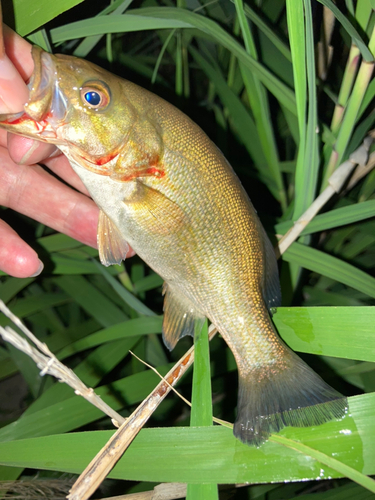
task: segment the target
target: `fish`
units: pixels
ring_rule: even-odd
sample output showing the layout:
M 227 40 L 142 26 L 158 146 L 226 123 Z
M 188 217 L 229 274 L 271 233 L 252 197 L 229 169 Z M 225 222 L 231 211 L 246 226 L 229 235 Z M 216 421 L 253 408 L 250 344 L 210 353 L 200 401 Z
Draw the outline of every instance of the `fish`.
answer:
M 330 420 L 343 418 L 347 410 L 347 399 L 329 385 L 319 376 L 280 339 L 271 320 L 271 310 L 282 303 L 276 258 L 272 245 L 243 186 L 222 153 L 197 124 L 175 107 L 158 96 L 87 61 L 67 55 L 52 55 L 34 45 L 32 52 L 35 68 L 29 85 L 30 97 L 21 113 L 0 116 L 0 127 L 14 133 L 56 145 L 65 155 L 100 209 L 97 238 L 100 260 L 106 266 L 119 263 L 125 258 L 129 245 L 163 279 L 164 313 L 162 332 L 165 345 L 171 351 L 182 336 L 194 336 L 194 328 L 207 318 L 218 330 L 233 353 L 238 369 L 238 408 L 233 433 L 241 442 L 258 447 L 272 434 L 287 426 L 302 427 L 319 425 Z

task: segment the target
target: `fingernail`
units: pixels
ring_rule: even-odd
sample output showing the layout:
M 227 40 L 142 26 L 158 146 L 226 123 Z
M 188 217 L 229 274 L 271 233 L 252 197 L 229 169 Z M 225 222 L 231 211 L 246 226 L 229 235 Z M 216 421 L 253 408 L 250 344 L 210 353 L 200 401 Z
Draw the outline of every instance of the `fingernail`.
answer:
M 44 268 L 44 264 L 38 259 L 39 261 L 39 265 L 38 269 L 35 273 L 30 276 L 31 277 L 38 277 L 36 276 L 40 275 Z
M 40 146 L 40 142 L 36 141 L 34 141 L 32 145 L 18 162 L 20 165 L 27 164 L 29 159 L 36 149 Z

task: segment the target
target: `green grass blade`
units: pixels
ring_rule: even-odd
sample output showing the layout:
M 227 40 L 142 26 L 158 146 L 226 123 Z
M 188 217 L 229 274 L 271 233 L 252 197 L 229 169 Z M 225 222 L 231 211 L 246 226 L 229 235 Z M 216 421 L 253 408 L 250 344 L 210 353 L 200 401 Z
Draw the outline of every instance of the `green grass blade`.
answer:
M 119 295 L 123 301 L 140 314 L 148 316 L 153 316 L 156 314 L 145 305 L 131 293 L 119 282 L 112 276 L 109 273 L 101 264 L 94 260 L 94 262 L 100 272 L 111 286 L 115 292 Z
M 103 326 L 106 327 L 127 320 L 127 316 L 100 291 L 95 286 L 90 283 L 82 276 L 62 276 L 54 279 L 54 282 L 69 295 L 76 300 L 79 305 L 85 310 Z
M 16 31 L 22 36 L 25 36 L 59 15 L 82 2 L 84 0 L 56 0 L 52 1 L 48 0 L 39 0 L 36 2 L 31 2 L 27 0 L 16 0 L 13 2 L 7 2 L 3 4 L 4 21 L 10 24 L 14 23 Z
M 312 18 L 310 2 L 293 2 L 292 0 L 287 2 L 288 28 L 290 37 L 298 115 L 300 138 L 297 160 L 295 179 L 295 203 L 293 216 L 294 220 L 301 216 L 314 200 L 318 176 L 319 161 L 318 156 L 317 115 L 316 81 L 314 57 L 314 45 L 312 25 Z
M 94 406 L 89 403 L 82 397 L 72 396 L 73 392 L 71 388 L 67 399 L 61 400 L 50 390 L 49 397 L 43 397 L 41 402 L 37 405 L 33 405 L 34 412 L 29 412 L 19 420 L 0 429 L 0 441 L 4 442 L 34 437 L 68 432 L 93 422 L 98 419 L 103 418 L 103 413 Z M 127 377 L 95 389 L 96 394 L 116 411 L 142 401 L 154 388 L 161 379 L 151 370 L 147 370 Z M 172 366 L 157 367 L 159 373 L 164 376 Z
M 53 29 L 50 32 L 53 42 L 57 43 L 68 40 L 107 33 L 131 32 L 144 30 L 186 28 L 195 28 L 212 37 L 219 43 L 235 54 L 237 58 L 253 71 L 264 84 L 286 108 L 295 113 L 295 104 L 293 92 L 264 67 L 248 55 L 238 42 L 228 34 L 216 23 L 212 20 L 196 13 L 183 9 L 163 7 L 150 7 L 128 11 L 126 15 L 103 16 L 73 23 Z
M 359 34 L 354 27 L 347 18 L 342 13 L 337 7 L 332 0 L 317 0 L 322 4 L 329 8 L 332 11 L 336 18 L 341 24 L 350 36 L 352 38 L 353 42 L 360 50 L 363 57 L 365 61 L 370 62 L 374 60 L 374 58 L 367 46 Z
M 141 317 L 128 320 L 114 325 L 89 335 L 82 339 L 78 340 L 61 350 L 58 354 L 58 358 L 62 359 L 76 353 L 95 347 L 104 343 L 110 342 L 124 338 L 133 337 L 144 335 L 160 333 L 162 332 L 162 317 L 156 316 L 143 316 Z
M 375 314 L 375 307 L 280 307 L 274 315 L 273 320 L 282 339 L 295 351 L 356 360 L 375 362 L 375 338 L 374 334 Z
M 30 42 L 34 44 L 38 45 L 44 50 L 48 52 L 52 53 L 52 49 L 50 45 L 48 37 L 45 29 L 41 29 L 32 34 L 27 37 Z
M 372 79 L 369 84 L 366 90 L 362 103 L 358 112 L 357 120 L 358 119 L 359 119 L 375 97 L 375 79 Z
M 163 283 L 163 279 L 158 275 L 156 273 L 152 273 L 147 276 L 143 278 L 133 282 L 133 287 L 134 293 L 138 294 L 147 291 L 157 288 L 161 287 Z
M 0 298 L 5 304 L 10 300 L 22 290 L 35 280 L 34 278 L 17 278 L 9 277 L 3 281 L 0 285 Z
M 6 467 L 0 466 L 0 480 L 3 481 L 14 481 L 20 477 L 23 471 L 23 468 L 10 467 Z
M 195 350 L 194 361 L 193 384 L 191 417 L 190 426 L 211 426 L 213 422 L 212 419 L 212 403 L 211 386 L 210 363 L 209 349 L 208 332 L 208 324 L 206 319 L 202 328 L 199 322 L 196 326 L 194 342 Z
M 298 217 L 311 205 L 314 200 L 317 187 L 319 162 L 318 147 L 318 137 L 317 130 L 318 126 L 317 117 L 317 104 L 316 81 L 314 39 L 312 13 L 310 0 L 305 0 L 306 47 L 306 65 L 308 92 L 308 107 L 306 137 L 305 160 L 304 172 L 299 172 L 297 165 L 296 174 L 296 192 L 294 218 Z M 300 189 L 302 183 L 300 178 L 303 178 L 303 190 Z
M 13 313 L 20 318 L 24 318 L 26 317 L 54 306 L 65 304 L 71 300 L 67 294 L 63 293 L 54 293 L 52 294 L 45 294 L 41 296 L 37 295 L 32 295 L 18 300 L 15 304 L 11 306 Z M 0 324 L 2 325 L 9 324 L 9 320 L 2 315 L 0 317 Z
M 88 37 L 83 40 L 74 51 L 73 54 L 77 57 L 86 57 L 89 52 L 93 49 L 103 36 L 99 34 L 94 36 Z M 117 15 L 121 14 L 128 8 L 132 1 L 133 0 L 118 0 L 112 4 L 108 7 L 103 10 L 99 15 L 106 15 L 108 12 L 110 6 L 111 10 L 110 15 Z
M 304 147 L 306 120 L 307 87 L 306 72 L 306 62 L 304 20 L 303 2 L 295 2 L 292 0 L 287 0 L 286 4 L 287 8 L 287 14 L 288 28 L 290 43 L 293 66 L 294 82 L 297 114 L 300 140 L 299 149 L 299 155 L 304 156 Z
M 164 42 L 157 59 L 155 65 L 151 79 L 151 83 L 154 84 L 157 78 L 158 71 L 165 52 L 170 42 L 174 35 L 175 35 L 176 31 L 174 28 L 169 34 Z
M 351 265 L 337 258 L 315 249 L 306 246 L 299 243 L 293 243 L 286 252 L 282 256 L 283 260 L 294 263 L 311 271 L 324 275 L 362 292 L 372 297 L 375 297 L 375 279 L 371 276 Z
M 51 30 L 50 32 L 53 43 L 58 43 L 69 40 L 91 36 L 96 36 L 111 33 L 116 33 L 140 31 L 160 29 L 187 28 L 191 27 L 190 24 L 182 20 L 179 20 L 148 17 L 140 15 L 129 15 L 130 11 L 125 15 L 121 15 L 103 16 L 91 18 L 81 21 L 77 21 Z M 143 11 L 147 9 L 140 9 Z
M 283 211 L 285 211 L 287 206 L 287 200 L 280 169 L 278 154 L 272 124 L 267 96 L 264 88 L 258 78 L 241 63 L 240 64 L 241 72 L 257 128 L 258 134 L 267 163 L 271 172 L 278 189 L 277 198 L 281 205 Z M 242 0 L 235 0 L 235 5 L 238 18 L 247 53 L 257 61 L 257 54 L 254 42 L 245 14 Z
M 208 427 L 212 425 L 212 404 L 211 385 L 208 326 L 206 319 L 202 329 L 199 323 L 196 324 L 194 343 L 195 349 L 193 379 L 192 402 L 190 425 L 193 427 L 204 426 Z M 216 484 L 209 483 L 205 484 L 187 484 L 187 500 L 218 500 L 218 489 Z
M 245 482 L 255 483 L 292 481 L 341 477 L 343 472 L 322 464 L 310 456 L 272 442 L 267 442 L 258 449 L 244 445 L 234 438 L 231 429 L 217 426 L 197 428 L 169 428 L 143 429 L 108 477 L 140 481 L 203 483 L 209 477 L 211 481 L 222 484 Z M 373 417 L 375 405 L 375 393 L 348 398 L 350 411 L 342 420 L 329 422 L 319 427 L 299 428 L 285 428 L 277 435 L 303 444 L 337 460 L 349 467 L 367 475 L 375 473 L 375 423 Z M 79 473 L 85 468 L 87 464 L 114 432 L 109 431 L 58 435 L 0 443 L 0 464 Z
M 44 237 L 38 238 L 37 242 L 41 246 L 48 252 L 56 252 L 61 251 L 78 248 L 85 248 L 85 245 L 74 239 L 70 237 L 60 233 Z
M 263 151 L 258 141 L 253 139 L 258 136 L 258 131 L 252 118 L 241 101 L 229 87 L 221 73 L 215 68 L 192 47 L 189 48 L 190 52 L 203 71 L 204 71 L 213 83 L 218 94 L 225 107 L 228 109 L 233 127 L 252 158 L 257 168 L 259 177 L 267 186 L 276 199 L 279 195 L 277 186 L 268 167 Z
M 284 84 L 262 65 L 248 55 L 241 45 L 215 22 L 207 17 L 182 9 L 163 7 L 150 7 L 127 12 L 130 14 L 134 14 L 142 16 L 151 16 L 157 19 L 169 19 L 189 23 L 189 26 L 198 30 L 213 38 L 215 42 L 224 47 L 236 56 L 239 61 L 240 61 L 256 75 L 259 79 L 282 104 L 295 114 L 295 99 L 292 90 Z
M 319 462 L 342 474 L 342 475 L 351 479 L 365 488 L 374 493 L 375 493 L 375 480 L 363 474 L 359 471 L 321 452 L 301 443 L 295 442 L 280 436 L 275 435 L 270 438 L 270 441 L 279 443 L 289 448 L 292 448 L 302 453 L 306 456 L 310 456 Z
M 292 59 L 290 50 L 286 44 L 278 37 L 273 29 L 248 5 L 244 4 L 244 9 L 245 15 L 258 27 L 271 42 L 280 52 L 285 58 L 287 60 L 291 62 Z
M 338 208 L 317 216 L 310 222 L 302 232 L 301 235 L 306 235 L 331 229 L 363 220 L 373 217 L 375 217 L 375 200 L 369 200 L 364 202 L 339 208 Z M 285 234 L 293 225 L 292 221 L 286 221 L 275 225 L 275 232 L 278 234 Z

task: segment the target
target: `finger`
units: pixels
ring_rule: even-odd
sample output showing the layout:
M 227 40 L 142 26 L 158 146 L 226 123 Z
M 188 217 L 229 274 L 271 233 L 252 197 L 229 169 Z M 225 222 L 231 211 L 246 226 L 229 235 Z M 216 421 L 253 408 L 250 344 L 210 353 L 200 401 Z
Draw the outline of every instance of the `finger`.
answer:
M 2 23 L 1 6 L 0 9 L 0 113 L 14 113 L 22 111 L 29 97 L 29 91 L 22 77 L 7 55 L 4 42 L 2 28 Z
M 0 204 L 15 210 L 91 246 L 96 248 L 96 239 L 98 216 L 98 209 L 94 202 L 86 196 L 73 190 L 36 165 L 32 166 L 22 166 L 16 164 L 12 161 L 4 148 L 0 148 Z
M 0 113 L 15 113 L 23 111 L 25 103 L 27 103 L 29 99 L 29 91 L 25 83 L 20 75 L 7 56 L 4 54 L 0 59 Z
M 89 193 L 79 177 L 72 169 L 68 160 L 55 146 L 12 134 L 8 134 L 8 143 L 4 142 L 5 136 L 2 135 L 0 129 L 0 145 L 8 146 L 9 155 L 15 163 L 29 165 L 37 163 L 42 163 L 47 166 L 57 175 L 76 189 L 89 196 Z
M 7 55 L 23 79 L 23 80 L 27 82 L 33 72 L 34 66 L 33 60 L 31 54 L 32 45 L 13 31 L 7 26 L 3 24 L 3 31 L 5 50 Z
M 8 134 L 8 139 L 7 144 L 10 156 L 15 163 L 29 165 L 42 162 L 56 152 L 57 150 L 56 146 L 38 141 L 25 137 L 18 136 L 14 134 Z
M 17 233 L 4 222 L 5 221 L 0 220 L 0 269 L 10 275 L 19 278 L 23 278 L 33 276 L 37 276 L 43 270 L 43 264 L 38 258 L 37 253 L 19 237 Z
M 78 175 L 74 171 L 65 155 L 61 155 L 59 156 L 55 156 L 46 160 L 43 162 L 52 172 L 79 191 L 86 195 L 90 197 L 90 194 Z

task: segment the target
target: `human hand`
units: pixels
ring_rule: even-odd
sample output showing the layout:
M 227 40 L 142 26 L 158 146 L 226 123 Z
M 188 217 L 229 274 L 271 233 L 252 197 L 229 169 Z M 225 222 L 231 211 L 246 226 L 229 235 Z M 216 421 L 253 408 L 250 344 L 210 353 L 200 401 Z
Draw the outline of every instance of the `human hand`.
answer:
M 58 231 L 66 234 L 92 247 L 96 247 L 96 239 L 99 209 L 89 197 L 86 189 L 79 178 L 72 169 L 67 159 L 54 146 L 0 131 L 0 204 L 30 217 Z M 33 69 L 33 63 L 31 55 L 31 45 L 3 24 L 5 51 L 2 45 L 0 32 L 0 113 L 15 113 L 23 110 L 23 106 L 28 99 L 28 90 L 25 83 L 31 76 Z M 38 275 L 44 267 L 36 252 L 7 224 L 0 219 L 0 270 L 16 277 L 25 277 Z M 42 162 L 54 173 L 77 190 L 72 189 L 41 168 L 37 162 Z M 131 249 L 128 255 L 135 254 Z

